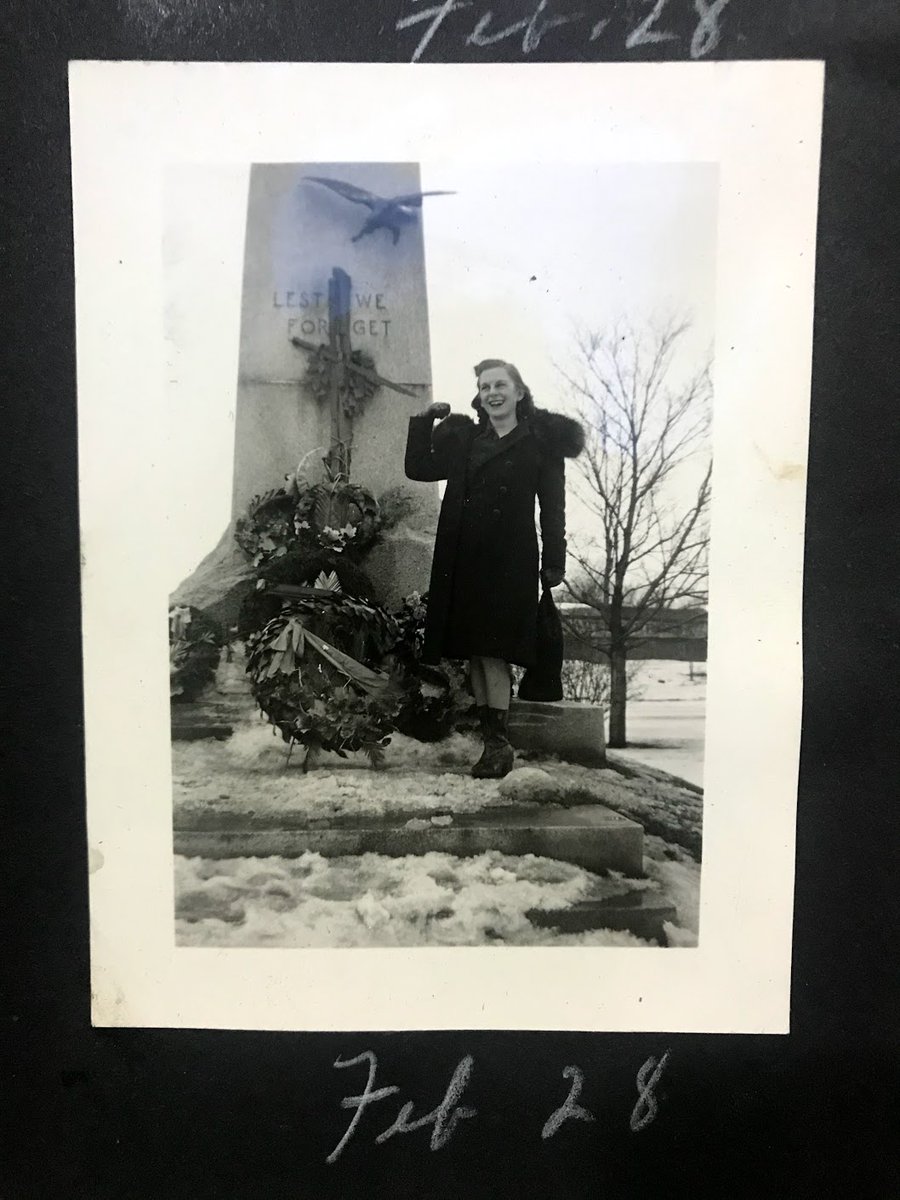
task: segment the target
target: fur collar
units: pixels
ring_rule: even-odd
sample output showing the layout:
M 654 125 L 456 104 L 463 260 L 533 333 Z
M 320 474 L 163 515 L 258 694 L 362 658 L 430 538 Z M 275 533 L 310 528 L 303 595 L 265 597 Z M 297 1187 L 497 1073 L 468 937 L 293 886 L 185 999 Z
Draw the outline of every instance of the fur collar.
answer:
M 571 458 L 577 457 L 584 448 L 585 436 L 583 427 L 577 420 L 556 412 L 536 407 L 532 416 L 527 422 L 540 443 L 552 453 Z M 476 426 L 476 421 L 466 415 L 459 413 L 450 413 L 435 429 L 435 434 L 439 436 L 460 435 Z
M 536 436 L 555 453 L 568 458 L 577 457 L 583 450 L 585 443 L 585 432 L 580 422 L 562 414 L 536 407 L 531 421 Z

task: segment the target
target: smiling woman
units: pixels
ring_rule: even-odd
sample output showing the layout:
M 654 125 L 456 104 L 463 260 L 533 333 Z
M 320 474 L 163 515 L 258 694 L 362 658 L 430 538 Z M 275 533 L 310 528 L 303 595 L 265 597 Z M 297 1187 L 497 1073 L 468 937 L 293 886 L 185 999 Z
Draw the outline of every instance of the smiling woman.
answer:
M 475 777 L 490 778 L 507 775 L 514 761 L 507 735 L 511 664 L 534 666 L 537 654 L 539 552 L 535 524 L 535 501 L 539 503 L 542 549 L 540 579 L 545 589 L 559 585 L 565 576 L 565 457 L 578 455 L 585 440 L 581 426 L 570 418 L 536 408 L 529 390 L 514 364 L 487 358 L 475 367 L 479 390 L 472 403 L 478 419 L 450 413 L 449 404 L 434 403 L 410 421 L 405 466 L 408 477 L 418 481 L 447 480 L 437 532 L 430 584 L 424 651 L 425 661 L 467 658 L 484 739 L 484 753 L 472 769 Z

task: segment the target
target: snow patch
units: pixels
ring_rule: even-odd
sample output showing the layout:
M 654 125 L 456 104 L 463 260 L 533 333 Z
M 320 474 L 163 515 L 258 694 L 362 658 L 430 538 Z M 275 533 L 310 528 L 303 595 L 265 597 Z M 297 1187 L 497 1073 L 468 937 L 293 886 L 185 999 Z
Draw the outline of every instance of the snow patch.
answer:
M 663 927 L 669 947 L 680 948 L 696 948 L 698 944 L 698 935 L 693 931 L 677 925 L 665 920 Z
M 678 916 L 678 928 L 693 935 L 695 942 L 672 942 L 679 945 L 695 944 L 699 936 L 700 863 L 694 860 L 682 847 L 669 843 L 658 837 L 650 835 L 645 837 L 645 869 L 648 876 L 658 883 L 661 891 L 675 906 Z
M 553 945 L 648 946 L 632 934 L 603 930 L 568 936 L 533 926 L 526 915 L 529 910 L 563 908 L 604 886 L 604 881 L 574 866 L 529 855 L 520 857 L 490 852 L 466 860 L 433 851 L 425 855 L 395 859 L 369 854 L 351 858 L 325 859 L 309 852 L 298 859 L 235 859 L 218 861 L 214 874 L 207 860 L 180 858 L 176 862 L 177 938 L 179 945 L 318 947 L 460 945 Z
M 551 802 L 558 799 L 560 790 L 553 777 L 549 772 L 539 767 L 526 766 L 514 769 L 499 782 L 498 789 L 499 795 L 511 802 Z
M 389 768 L 413 768 L 439 771 L 448 767 L 468 767 L 479 755 L 474 737 L 456 733 L 437 743 L 422 743 L 395 732 L 386 749 L 385 765 Z M 231 764 L 253 770 L 269 770 L 279 765 L 284 766 L 288 756 L 288 747 L 276 730 L 267 723 L 258 720 L 236 726 L 231 736 L 222 744 L 226 758 Z M 355 753 L 344 759 L 334 753 L 323 753 L 317 758 L 318 769 L 340 767 L 357 766 L 368 769 L 368 761 L 363 753 Z M 292 753 L 301 761 L 304 753 L 303 747 L 297 745 Z

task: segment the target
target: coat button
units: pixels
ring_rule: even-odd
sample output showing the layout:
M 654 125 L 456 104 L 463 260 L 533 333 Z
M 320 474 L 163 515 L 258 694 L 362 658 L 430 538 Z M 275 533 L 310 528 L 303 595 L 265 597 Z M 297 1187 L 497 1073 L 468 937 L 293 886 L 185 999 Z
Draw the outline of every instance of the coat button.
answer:
M 508 486 L 504 485 L 499 488 L 499 492 L 502 496 L 503 495 L 507 494 L 508 490 Z
M 501 515 L 501 510 L 497 508 L 493 509 L 493 514 L 494 518 L 500 518 L 502 514 Z

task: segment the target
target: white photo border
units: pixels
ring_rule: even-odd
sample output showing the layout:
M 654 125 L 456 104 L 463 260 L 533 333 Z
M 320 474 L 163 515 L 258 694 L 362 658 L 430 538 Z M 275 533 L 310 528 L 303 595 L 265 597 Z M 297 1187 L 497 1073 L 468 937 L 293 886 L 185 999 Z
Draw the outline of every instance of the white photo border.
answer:
M 78 383 L 83 625 L 93 1019 L 100 1026 L 313 1030 L 484 1029 L 785 1033 L 789 1027 L 796 796 L 801 720 L 801 601 L 818 180 L 824 67 L 814 62 L 490 65 L 78 63 L 70 64 Z M 696 948 L 194 949 L 175 946 L 167 631 L 163 289 L 161 252 L 163 174 L 170 164 L 328 161 L 531 162 L 713 162 L 719 165 L 713 496 L 700 945 Z M 237 329 L 223 331 L 223 352 L 237 359 Z M 371 118 L 357 96 L 379 97 Z

